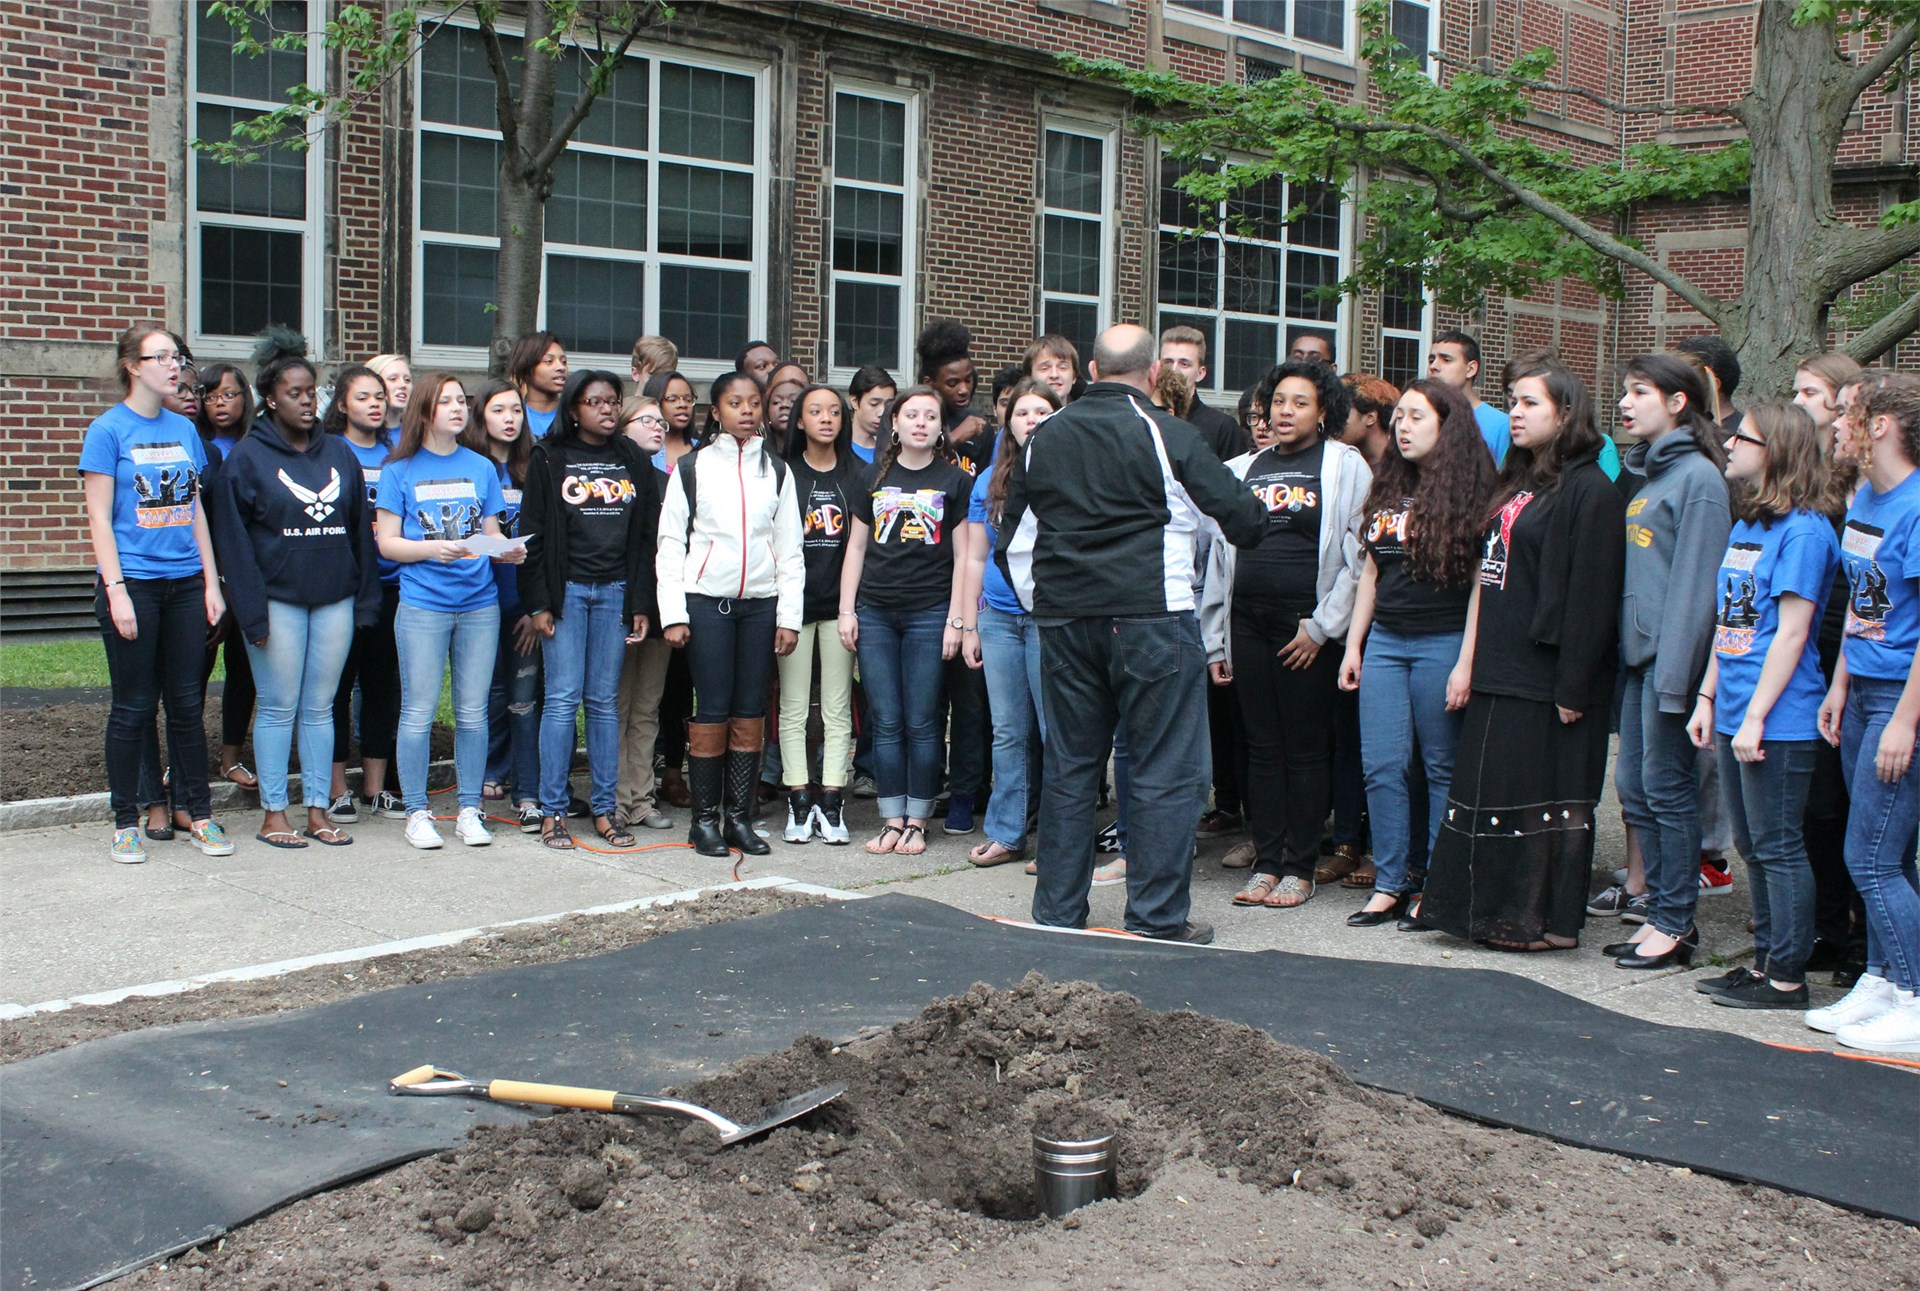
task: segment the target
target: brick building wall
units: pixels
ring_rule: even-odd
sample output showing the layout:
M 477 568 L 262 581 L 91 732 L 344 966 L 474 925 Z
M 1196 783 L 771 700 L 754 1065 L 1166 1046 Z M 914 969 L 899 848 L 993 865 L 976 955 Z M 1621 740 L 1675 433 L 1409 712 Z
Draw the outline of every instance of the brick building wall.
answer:
M 1242 79 L 1276 65 L 1297 66 L 1337 93 L 1368 94 L 1365 75 L 1336 52 L 1213 21 L 1156 0 L 689 0 L 672 27 L 647 37 L 656 49 L 730 54 L 767 67 L 768 208 L 765 319 L 770 338 L 818 372 L 829 366 L 833 87 L 851 81 L 909 88 L 918 96 L 921 146 L 910 221 L 920 234 L 907 332 L 935 313 L 968 321 L 985 371 L 1016 360 L 1037 327 L 1042 133 L 1051 119 L 1121 125 L 1127 108 L 1120 95 L 1066 78 L 1051 56 L 1068 50 L 1213 80 Z M 0 176 L 0 226 L 11 248 L 0 290 L 0 383 L 17 415 L 12 448 L 0 477 L 0 571 L 90 566 L 73 463 L 85 424 L 116 396 L 104 384 L 112 334 L 131 320 L 154 315 L 183 330 L 187 305 L 188 7 L 176 0 L 17 0 L 0 10 L 0 106 L 7 174 Z M 1504 61 L 1544 44 L 1557 50 L 1562 76 L 1605 97 L 1737 97 L 1747 75 L 1749 8 L 1726 0 L 1431 0 L 1433 45 L 1449 59 Z M 325 310 L 313 340 L 324 365 L 411 346 L 413 310 L 415 89 L 401 76 L 372 105 L 326 134 L 320 243 Z M 1630 275 L 1626 298 L 1609 302 L 1578 282 L 1559 282 L 1524 299 L 1490 299 L 1465 314 L 1434 310 L 1432 326 L 1464 325 L 1481 336 L 1492 372 L 1515 351 L 1549 344 L 1604 388 L 1621 358 L 1700 328 L 1702 320 L 1660 288 Z M 1121 129 L 1116 135 L 1105 314 L 1152 322 L 1158 278 L 1157 148 Z M 1738 290 L 1744 204 L 1719 201 L 1636 213 L 1627 231 L 1718 294 Z M 1524 129 L 1586 162 L 1616 157 L 1624 144 L 1657 136 L 1706 146 L 1726 139 L 1726 122 L 1626 117 L 1572 96 L 1543 103 Z M 1843 153 L 1859 179 L 1838 196 L 1846 218 L 1867 221 L 1900 195 L 1910 168 L 1908 95 L 1866 103 Z M 1379 364 L 1381 301 L 1372 295 L 1346 305 L 1342 354 L 1351 367 Z M 337 81 L 354 71 L 335 56 L 328 74 Z

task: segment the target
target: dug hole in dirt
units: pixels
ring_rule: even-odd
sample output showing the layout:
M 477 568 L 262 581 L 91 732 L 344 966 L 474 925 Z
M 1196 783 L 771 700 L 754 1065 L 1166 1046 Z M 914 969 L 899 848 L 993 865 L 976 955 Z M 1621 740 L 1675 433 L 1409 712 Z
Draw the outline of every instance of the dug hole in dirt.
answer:
M 980 986 L 843 1047 L 813 1037 L 677 1092 L 733 1116 L 829 1081 L 849 1086 L 841 1100 L 761 1139 L 723 1149 L 707 1127 L 574 1111 L 515 1127 L 477 1129 L 464 1146 L 291 1206 L 219 1242 L 131 1276 L 121 1286 L 198 1288 L 620 1287 L 649 1289 L 1056 1288 L 1579 1286 L 1674 1278 L 1717 1288 L 1916 1286 L 1913 1231 L 1812 1201 L 1460 1121 L 1406 1098 L 1363 1090 L 1331 1063 L 1243 1026 L 1191 1012 L 1156 1014 L 1131 996 L 1033 977 L 1007 992 Z M 1120 1196 L 1055 1221 L 1035 1217 L 1031 1131 L 1112 1124 L 1117 1136 Z

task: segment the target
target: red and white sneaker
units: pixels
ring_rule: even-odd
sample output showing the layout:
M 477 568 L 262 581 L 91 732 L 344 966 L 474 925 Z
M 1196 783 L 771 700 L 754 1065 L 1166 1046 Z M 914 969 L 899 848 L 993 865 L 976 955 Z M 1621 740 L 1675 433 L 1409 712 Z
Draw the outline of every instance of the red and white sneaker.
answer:
M 1699 888 L 1700 895 L 1717 894 L 1724 894 L 1731 891 L 1733 882 L 1730 870 L 1713 864 L 1704 860 L 1700 865 Z

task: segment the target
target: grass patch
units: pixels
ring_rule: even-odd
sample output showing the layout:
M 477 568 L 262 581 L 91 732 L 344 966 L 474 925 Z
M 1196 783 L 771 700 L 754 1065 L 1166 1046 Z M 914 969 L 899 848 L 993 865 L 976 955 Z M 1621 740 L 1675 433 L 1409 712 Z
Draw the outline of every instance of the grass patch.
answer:
M 107 687 L 109 682 L 104 643 L 96 637 L 57 641 L 33 641 L 0 643 L 0 688 L 46 688 Z M 223 658 L 216 663 L 212 676 L 216 681 L 224 678 Z

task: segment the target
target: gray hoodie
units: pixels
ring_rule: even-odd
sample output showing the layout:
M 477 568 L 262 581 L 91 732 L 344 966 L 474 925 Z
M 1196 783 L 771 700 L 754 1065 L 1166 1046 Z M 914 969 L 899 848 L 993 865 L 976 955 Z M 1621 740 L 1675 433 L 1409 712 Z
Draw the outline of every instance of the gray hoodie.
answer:
M 1731 528 L 1727 488 L 1721 471 L 1686 429 L 1678 429 L 1631 455 L 1635 469 L 1644 469 L 1648 481 L 1626 507 L 1626 558 L 1621 620 L 1623 662 L 1630 668 L 1650 670 L 1662 713 L 1688 714 L 1711 649 L 1715 622 L 1717 576 Z

